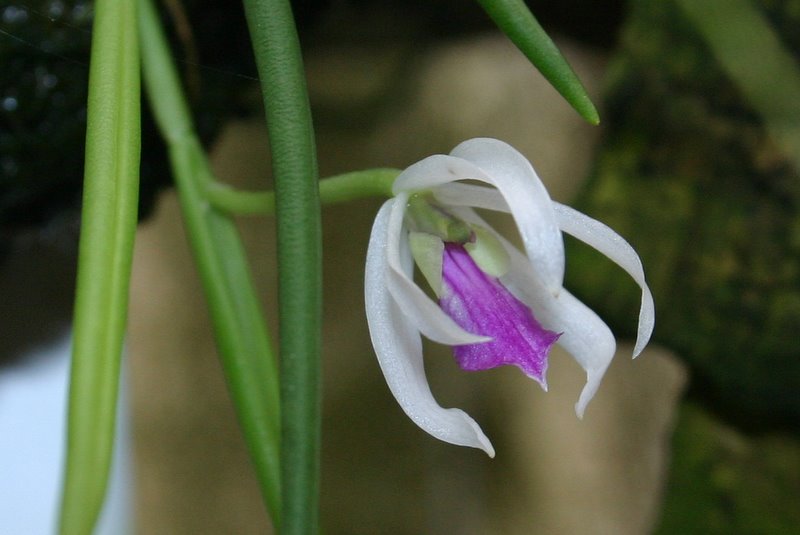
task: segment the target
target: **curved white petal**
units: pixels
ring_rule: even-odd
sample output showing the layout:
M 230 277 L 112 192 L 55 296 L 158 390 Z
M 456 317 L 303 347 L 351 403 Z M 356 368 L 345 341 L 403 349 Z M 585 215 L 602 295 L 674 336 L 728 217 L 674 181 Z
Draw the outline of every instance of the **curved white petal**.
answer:
M 464 206 L 508 213 L 510 210 L 507 203 L 500 192 L 493 188 L 455 182 L 439 186 L 434 192 L 435 198 L 443 204 L 454 206 Z
M 653 331 L 655 319 L 655 308 L 652 294 L 646 282 L 641 260 L 631 245 L 613 230 L 604 224 L 570 207 L 554 202 L 555 211 L 559 227 L 565 232 L 586 243 L 605 255 L 625 270 L 641 288 L 642 294 L 639 318 L 637 339 L 633 353 L 634 357 L 638 356 L 647 344 Z
M 582 418 L 587 405 L 594 396 L 606 371 L 612 360 L 616 349 L 616 341 L 611 331 L 602 319 L 593 311 L 563 288 L 555 295 L 542 285 L 527 263 L 524 256 L 511 245 L 506 242 L 512 261 L 511 271 L 502 280 L 509 290 L 516 294 L 530 306 L 535 316 L 545 328 L 562 333 L 557 343 L 570 353 L 587 374 L 587 382 L 582 391 L 575 407 L 577 415 Z
M 390 292 L 400 309 L 422 334 L 434 341 L 450 345 L 461 345 L 488 341 L 490 338 L 469 333 L 456 324 L 413 280 L 413 261 L 403 226 L 403 218 L 408 197 L 406 193 L 401 193 L 394 199 L 384 204 L 386 215 L 382 215 L 384 208 L 379 212 L 379 217 L 385 217 L 387 269 L 386 283 Z M 378 225 L 379 220 L 377 217 L 373 229 Z
M 534 268 L 520 251 L 499 234 L 495 233 L 497 237 L 505 247 L 511 259 L 511 265 L 509 273 L 500 279 L 508 289 L 530 307 L 535 316 L 546 329 L 562 333 L 557 343 L 570 353 L 587 374 L 587 382 L 582 391 L 575 407 L 577 415 L 582 418 L 586 407 L 595 394 L 616 350 L 616 341 L 611 331 L 600 317 L 566 290 L 562 288 L 555 292 L 546 287 Z M 485 222 L 469 208 L 458 210 L 458 215 L 469 222 L 486 226 Z
M 393 189 L 395 193 L 435 188 L 455 181 L 471 179 L 483 182 L 495 187 L 506 201 L 521 235 L 528 257 L 551 288 L 560 287 L 563 282 L 564 268 L 564 256 L 563 239 L 556 222 L 549 194 L 529 162 L 517 151 L 501 141 L 485 138 L 480 138 L 464 142 L 456 147 L 449 156 L 441 155 L 431 156 L 407 168 L 394 182 Z
M 570 207 L 553 201 L 558 224 L 561 230 L 590 245 L 611 259 L 626 271 L 640 287 L 642 292 L 637 339 L 633 353 L 634 357 L 638 356 L 647 344 L 653 332 L 655 319 L 655 309 L 653 296 L 646 282 L 644 271 L 640 259 L 631 245 L 608 226 Z M 468 184 L 450 183 L 437 188 L 435 195 L 440 202 L 454 206 L 466 206 L 504 212 L 510 211 L 505 200 L 497 190 Z
M 389 268 L 386 251 L 388 234 L 389 218 L 393 200 L 385 203 L 379 212 L 373 227 L 368 248 L 365 276 L 365 304 L 371 339 L 381 368 L 391 391 L 406 414 L 421 428 L 438 439 L 454 444 L 480 448 L 490 456 L 494 456 L 493 446 L 475 421 L 460 409 L 443 409 L 433 398 L 425 375 L 420 336 L 408 317 L 402 313 L 390 294 L 386 281 Z
M 547 285 L 554 290 L 563 284 L 565 258 L 563 239 L 557 224 L 549 194 L 528 160 L 514 148 L 499 140 L 487 138 L 478 138 L 466 141 L 455 147 L 450 154 L 473 163 L 482 169 L 490 178 L 489 183 L 498 189 L 508 205 L 520 233 L 528 258 Z
M 420 161 L 413 164 L 404 170 L 395 180 L 393 184 L 393 193 L 397 195 L 404 192 L 410 192 L 435 188 L 441 185 L 461 180 L 472 179 L 492 184 L 492 179 L 481 168 L 467 160 L 449 155 L 438 154 L 427 157 Z

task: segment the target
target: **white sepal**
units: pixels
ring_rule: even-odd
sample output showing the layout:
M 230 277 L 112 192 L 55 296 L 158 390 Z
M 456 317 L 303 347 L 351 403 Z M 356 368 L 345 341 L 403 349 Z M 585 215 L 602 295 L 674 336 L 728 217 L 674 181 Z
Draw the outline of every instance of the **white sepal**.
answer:
M 445 185 L 461 180 L 474 180 L 486 183 L 497 189 L 507 204 L 517 226 L 529 259 L 533 263 L 545 282 L 553 289 L 562 286 L 564 273 L 564 249 L 562 235 L 558 228 L 548 192 L 530 164 L 520 153 L 505 143 L 493 139 L 479 138 L 464 142 L 455 148 L 449 156 L 434 155 L 412 165 L 400 174 L 393 185 L 394 194 L 429 189 L 444 189 Z
M 485 172 L 474 164 L 464 159 L 451 156 L 438 154 L 427 157 L 420 161 L 413 164 L 404 170 L 396 179 L 393 184 L 393 192 L 396 196 L 404 192 L 431 190 L 445 184 L 461 180 L 476 180 L 491 184 L 492 180 Z
M 568 206 L 552 201 L 559 229 L 591 246 L 613 261 L 629 274 L 640 287 L 642 292 L 636 343 L 634 347 L 633 356 L 638 356 L 647 344 L 653 332 L 655 320 L 655 309 L 653 296 L 646 281 L 642 263 L 637 253 L 628 242 L 608 226 Z M 510 211 L 504 198 L 495 190 L 473 185 L 452 183 L 438 188 L 434 195 L 440 202 L 453 206 L 466 206 L 504 212 Z
M 460 183 L 449 183 L 441 186 L 434 190 L 434 197 L 444 205 L 455 206 L 465 206 L 469 207 L 504 212 L 506 213 L 510 212 L 508 205 L 498 190 L 489 187 Z
M 385 237 L 387 264 L 387 274 L 385 281 L 392 296 L 401 310 L 421 333 L 433 341 L 450 345 L 460 345 L 484 342 L 490 340 L 490 338 L 469 333 L 456 324 L 413 280 L 413 263 L 410 250 L 407 243 L 406 231 L 403 226 L 403 218 L 408 196 L 404 192 L 383 204 L 386 208 Z M 378 222 L 377 218 L 373 230 Z
M 611 331 L 602 319 L 588 307 L 563 288 L 555 295 L 545 288 L 531 270 L 523 255 L 510 244 L 506 242 L 512 261 L 512 267 L 507 276 L 502 279 L 508 289 L 531 307 L 536 317 L 545 328 L 562 333 L 557 343 L 573 356 L 587 374 L 587 381 L 574 408 L 581 419 L 588 404 L 594 396 L 615 353 L 616 341 Z
M 563 238 L 557 224 L 550 197 L 544 185 L 527 159 L 515 149 L 502 141 L 486 138 L 478 138 L 466 141 L 457 146 L 451 151 L 451 155 L 471 162 L 480 168 L 489 178 L 487 182 L 495 187 L 501 193 L 509 208 L 518 229 L 529 260 L 540 275 L 543 281 L 552 289 L 561 287 L 563 282 L 565 263 Z
M 374 223 L 368 248 L 365 278 L 365 304 L 371 339 L 382 371 L 391 391 L 406 414 L 421 428 L 438 439 L 454 444 L 479 448 L 493 458 L 495 452 L 491 443 L 474 420 L 459 409 L 445 409 L 438 405 L 431 393 L 424 370 L 421 339 L 418 331 L 408 316 L 401 311 L 389 291 L 386 279 L 390 272 L 386 253 L 389 222 L 393 201 L 389 200 L 383 205 Z
M 633 353 L 634 357 L 638 356 L 647 344 L 653 331 L 655 319 L 655 308 L 652 294 L 646 282 L 641 260 L 631 245 L 618 234 L 606 225 L 570 207 L 553 202 L 559 226 L 563 231 L 588 244 L 612 260 L 628 273 L 640 287 L 642 292 L 637 339 Z
M 500 279 L 508 290 L 530 307 L 535 316 L 544 328 L 562 334 L 556 343 L 570 353 L 587 374 L 587 381 L 580 395 L 575 407 L 577 415 L 582 418 L 586 407 L 595 394 L 616 351 L 616 341 L 611 331 L 599 316 L 565 289 L 554 292 L 546 286 L 523 254 L 506 239 L 497 234 L 498 238 L 506 249 L 511 260 L 511 265 L 508 274 Z M 486 224 L 475 212 L 468 208 L 458 210 L 459 216 L 473 224 Z

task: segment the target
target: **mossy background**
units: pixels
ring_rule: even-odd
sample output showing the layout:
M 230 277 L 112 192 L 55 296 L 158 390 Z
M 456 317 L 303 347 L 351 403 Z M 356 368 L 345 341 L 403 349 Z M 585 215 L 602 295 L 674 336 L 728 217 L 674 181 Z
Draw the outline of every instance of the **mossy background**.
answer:
M 800 322 L 800 174 L 767 131 L 762 119 L 715 59 L 706 42 L 673 0 L 635 0 L 631 4 L 609 72 L 604 119 L 607 127 L 591 178 L 577 204 L 627 237 L 642 257 L 657 305 L 655 340 L 679 352 L 692 371 L 689 396 L 676 431 L 669 489 L 659 533 L 797 533 L 800 516 L 795 502 L 800 498 L 800 441 L 800 351 L 797 344 Z M 568 279 L 579 294 L 606 312 L 617 330 L 630 330 L 639 297 L 637 289 L 606 261 L 582 247 L 570 247 L 570 259 L 581 258 Z M 794 58 L 800 58 L 800 1 L 754 1 Z M 781 80 L 763 80 L 763 84 L 781 84 Z

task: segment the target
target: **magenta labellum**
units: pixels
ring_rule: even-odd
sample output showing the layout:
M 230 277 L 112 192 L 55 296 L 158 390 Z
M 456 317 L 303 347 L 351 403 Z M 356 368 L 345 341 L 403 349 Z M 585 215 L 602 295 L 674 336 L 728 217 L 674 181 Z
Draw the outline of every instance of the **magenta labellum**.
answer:
M 491 337 L 490 341 L 473 344 L 453 346 L 454 355 L 461 369 L 472 371 L 485 370 L 505 365 L 516 366 L 547 389 L 546 380 L 547 359 L 551 347 L 558 339 L 560 334 L 544 329 L 535 318 L 530 308 L 509 292 L 498 279 L 484 273 L 461 244 L 446 242 L 443 254 L 441 308 L 463 329 L 474 334 Z

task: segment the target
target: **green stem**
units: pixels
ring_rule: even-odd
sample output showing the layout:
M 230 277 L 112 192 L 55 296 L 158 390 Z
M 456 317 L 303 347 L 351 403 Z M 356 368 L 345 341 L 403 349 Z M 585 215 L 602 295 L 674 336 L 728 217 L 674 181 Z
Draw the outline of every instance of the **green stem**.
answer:
M 478 2 L 500 28 L 553 86 L 582 117 L 591 124 L 596 125 L 600 122 L 599 115 L 579 79 L 553 42 L 540 25 L 523 0 L 478 0 Z
M 401 170 L 385 168 L 378 168 L 351 172 L 326 178 L 319 181 L 320 203 L 325 204 L 334 204 L 363 198 L 378 197 L 392 197 L 392 184 Z M 260 192 L 238 190 L 219 182 L 209 182 L 206 188 L 205 197 L 213 207 L 226 213 L 237 215 L 273 215 L 275 210 L 275 193 L 270 191 Z
M 195 134 L 188 108 L 157 14 L 151 0 L 139 0 L 139 7 L 144 79 L 149 99 L 162 135 L 166 139 L 189 239 L 207 298 L 218 348 L 231 394 L 267 508 L 275 525 L 279 526 L 281 506 L 280 485 L 280 405 L 277 366 L 242 244 L 234 221 L 218 211 L 210 209 L 203 195 L 208 184 L 215 181 L 202 148 Z
M 126 321 L 134 238 L 137 219 L 140 144 L 139 65 L 135 0 L 96 0 L 95 5 L 89 87 L 83 202 L 76 295 L 70 382 L 66 468 L 61 509 L 60 530 L 61 534 L 88 535 L 92 533 L 104 500 L 113 449 L 121 354 Z
M 314 136 L 298 37 L 288 0 L 243 0 L 259 73 L 271 147 L 276 198 L 277 240 L 279 279 L 280 345 L 281 364 L 283 533 L 289 535 L 318 533 L 320 423 L 321 277 L 321 227 Z

